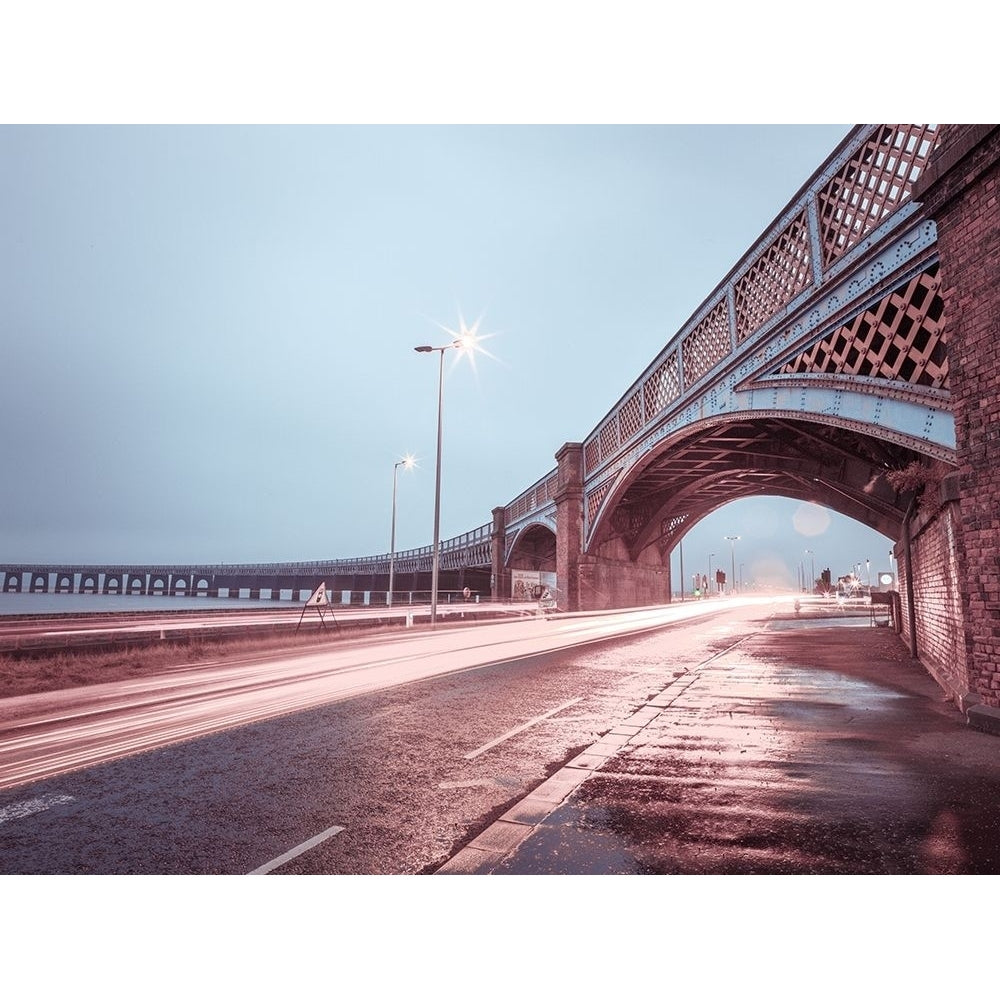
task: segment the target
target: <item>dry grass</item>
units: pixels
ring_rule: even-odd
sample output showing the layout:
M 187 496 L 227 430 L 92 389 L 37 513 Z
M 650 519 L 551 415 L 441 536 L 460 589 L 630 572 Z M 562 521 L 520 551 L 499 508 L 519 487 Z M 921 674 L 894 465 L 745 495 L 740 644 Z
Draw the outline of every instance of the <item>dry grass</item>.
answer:
M 193 640 L 159 643 L 129 648 L 97 650 L 68 650 L 26 657 L 0 654 L 0 699 L 99 683 L 149 676 L 183 667 L 239 659 L 259 653 L 286 651 L 304 651 L 332 640 L 312 634 L 302 636 L 276 635 L 215 640 Z

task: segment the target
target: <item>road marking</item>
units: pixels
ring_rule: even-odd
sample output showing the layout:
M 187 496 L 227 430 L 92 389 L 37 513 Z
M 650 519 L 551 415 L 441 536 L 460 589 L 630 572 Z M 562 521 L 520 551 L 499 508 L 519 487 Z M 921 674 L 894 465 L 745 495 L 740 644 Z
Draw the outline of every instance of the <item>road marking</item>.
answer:
M 296 847 L 247 874 L 252 875 L 262 875 L 270 872 L 342 831 L 346 828 L 339 826 L 333 826 Z
M 494 740 L 465 755 L 465 760 L 471 760 L 492 748 L 546 719 L 583 700 L 581 696 L 559 706 L 511 730 Z
M 508 787 L 494 778 L 484 778 L 466 781 L 446 781 L 439 783 L 438 787 L 443 790 L 450 789 L 463 789 L 479 787 L 490 788 Z
M 15 803 L 0 810 L 0 824 L 12 820 L 23 818 L 38 812 L 44 811 L 54 806 L 64 804 L 75 801 L 74 797 L 67 795 L 48 794 L 37 798 Z

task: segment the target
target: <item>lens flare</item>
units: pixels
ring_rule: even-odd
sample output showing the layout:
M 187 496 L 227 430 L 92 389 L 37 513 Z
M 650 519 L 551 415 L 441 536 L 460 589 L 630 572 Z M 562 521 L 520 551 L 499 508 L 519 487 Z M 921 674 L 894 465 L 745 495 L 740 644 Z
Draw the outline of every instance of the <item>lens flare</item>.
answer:
M 792 521 L 794 529 L 801 535 L 808 537 L 814 537 L 824 534 L 830 525 L 830 516 L 826 509 L 810 503 L 802 503 L 793 514 Z
M 456 350 L 455 364 L 459 363 L 460 358 L 467 357 L 474 371 L 476 370 L 476 356 L 481 355 L 497 361 L 496 357 L 483 347 L 483 342 L 496 335 L 480 333 L 480 328 L 483 318 L 481 314 L 471 325 L 467 324 L 464 318 L 460 312 L 457 331 L 440 323 L 436 324 L 452 339 L 452 345 Z

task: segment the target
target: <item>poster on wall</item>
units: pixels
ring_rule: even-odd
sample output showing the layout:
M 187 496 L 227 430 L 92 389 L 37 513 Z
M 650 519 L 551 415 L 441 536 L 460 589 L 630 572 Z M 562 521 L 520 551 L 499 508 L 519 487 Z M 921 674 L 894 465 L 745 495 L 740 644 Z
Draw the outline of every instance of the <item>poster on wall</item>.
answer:
M 538 600 L 536 587 L 542 587 L 547 588 L 553 597 L 556 593 L 556 576 L 555 572 L 513 569 L 511 573 L 512 601 L 529 601 Z

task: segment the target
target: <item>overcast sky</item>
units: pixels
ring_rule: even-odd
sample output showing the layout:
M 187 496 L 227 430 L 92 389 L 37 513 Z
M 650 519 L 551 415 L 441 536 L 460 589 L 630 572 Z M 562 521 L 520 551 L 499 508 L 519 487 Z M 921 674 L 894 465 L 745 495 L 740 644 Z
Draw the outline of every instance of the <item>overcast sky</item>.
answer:
M 431 543 L 438 355 L 414 353 L 416 344 L 446 344 L 462 318 L 489 337 L 476 367 L 445 365 L 442 539 L 485 524 L 491 513 L 555 467 L 555 453 L 565 441 L 582 441 L 850 129 L 840 124 L 780 126 L 13 126 L 0 129 L 0 322 L 2 327 L 0 561 L 169 563 L 309 560 L 381 553 L 389 550 L 393 465 L 410 451 L 420 464 L 398 481 L 397 551 Z M 769 501 L 765 510 L 747 502 L 708 518 L 685 542 L 686 576 L 712 552 L 731 553 L 725 534 L 745 536 L 737 563 L 776 558 L 793 578 L 804 549 L 824 565 L 888 553 L 888 541 L 833 514 L 824 533 L 805 537 L 793 527 L 794 502 Z

